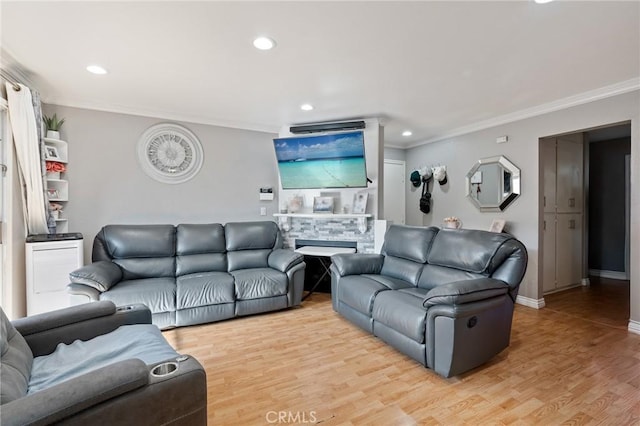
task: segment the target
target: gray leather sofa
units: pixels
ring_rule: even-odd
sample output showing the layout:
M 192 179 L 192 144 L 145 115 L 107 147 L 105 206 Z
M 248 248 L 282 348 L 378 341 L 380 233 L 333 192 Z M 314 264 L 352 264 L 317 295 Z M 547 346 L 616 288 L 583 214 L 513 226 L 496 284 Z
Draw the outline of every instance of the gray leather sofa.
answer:
M 116 308 L 112 302 L 103 301 L 73 307 L 20 319 L 11 323 L 0 309 L 0 347 L 1 351 L 0 398 L 0 422 L 3 426 L 24 425 L 207 425 L 207 396 L 206 373 L 195 358 L 177 354 L 163 337 L 157 327 L 151 325 L 151 312 L 141 305 Z
M 140 303 L 149 307 L 153 315 L 153 323 L 162 329 L 166 328 L 212 322 L 240 316 L 283 309 L 301 304 L 303 290 L 305 266 L 302 255 L 283 248 L 282 237 L 274 221 L 220 224 L 142 225 L 110 225 L 103 227 L 94 240 L 92 257 L 93 263 L 71 273 L 68 290 L 71 294 L 87 296 L 91 301 L 110 300 L 117 305 Z
M 350 321 L 378 337 L 398 350 L 445 377 L 461 374 L 486 362 L 509 345 L 514 302 L 527 265 L 527 253 L 525 247 L 511 235 L 475 230 L 460 230 L 392 225 L 387 232 L 381 254 L 348 254 L 332 256 L 332 301 L 334 309 Z

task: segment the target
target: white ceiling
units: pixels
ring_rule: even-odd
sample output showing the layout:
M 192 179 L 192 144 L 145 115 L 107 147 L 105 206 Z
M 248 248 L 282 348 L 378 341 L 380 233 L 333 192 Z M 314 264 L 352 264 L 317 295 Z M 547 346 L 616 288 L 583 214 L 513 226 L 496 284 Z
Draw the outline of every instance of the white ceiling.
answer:
M 640 2 L 555 2 L 539 6 L 531 1 L 487 2 L 269 2 L 23 2 L 1 1 L 2 47 L 18 62 L 49 103 L 152 116 L 162 118 L 276 132 L 284 125 L 377 116 L 384 120 L 386 145 L 405 147 L 447 136 L 481 123 L 494 122 L 518 112 L 545 111 L 544 105 L 614 85 L 625 90 L 638 86 L 640 71 Z M 256 35 L 268 35 L 277 41 L 277 47 L 270 52 L 257 51 L 251 44 Z M 109 75 L 97 76 L 86 73 L 85 66 L 95 63 L 108 68 Z M 307 113 L 298 109 L 302 103 L 313 103 L 315 110 Z M 399 133 L 410 128 L 414 136 L 405 139 Z

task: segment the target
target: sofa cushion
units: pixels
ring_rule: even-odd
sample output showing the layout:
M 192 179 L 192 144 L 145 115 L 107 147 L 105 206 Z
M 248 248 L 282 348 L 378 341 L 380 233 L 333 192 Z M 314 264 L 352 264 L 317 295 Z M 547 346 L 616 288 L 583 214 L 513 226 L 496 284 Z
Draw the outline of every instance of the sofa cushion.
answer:
M 18 332 L 6 316 L 3 310 L 0 309 L 0 404 L 4 404 L 24 396 L 27 394 L 29 380 L 32 370 L 33 354 L 22 335 Z
M 235 280 L 236 300 L 246 300 L 278 296 L 287 294 L 288 286 L 288 280 L 287 275 L 279 271 L 269 268 L 256 268 L 252 269 L 244 269 L 231 272 Z
M 428 289 L 418 288 L 413 287 L 409 288 L 406 288 L 400 289 L 397 291 L 414 296 L 421 299 L 424 299 L 429 291 Z
M 224 229 L 222 225 L 218 224 L 182 224 L 177 226 L 176 239 L 176 276 L 184 275 L 201 272 L 207 272 L 216 271 L 223 272 L 227 271 L 226 248 Z
M 178 255 L 176 259 L 176 276 L 184 275 L 202 272 L 226 272 L 228 268 L 226 253 L 207 253 L 205 254 Z
M 383 267 L 380 274 L 392 277 L 397 278 L 410 283 L 416 287 L 422 271 L 423 265 L 424 264 L 388 255 L 384 259 Z
M 378 294 L 374 301 L 372 315 L 374 322 L 374 335 L 375 333 L 376 323 L 379 322 L 419 343 L 424 343 L 425 339 L 425 328 L 427 311 L 422 305 L 422 299 L 411 294 L 401 291 L 389 291 Z
M 460 281 L 466 279 L 474 279 L 484 277 L 486 275 L 466 271 L 448 267 L 428 264 L 424 266 L 418 282 L 418 287 L 427 289 L 431 289 L 437 286 L 456 281 Z
M 171 225 L 107 225 L 101 229 L 94 241 L 93 253 L 94 257 L 93 261 L 114 259 L 135 258 L 166 257 L 175 256 L 175 227 Z
M 514 239 L 508 234 L 501 234 L 487 231 L 469 230 L 443 229 L 435 236 L 428 258 L 428 264 L 454 268 L 475 273 L 489 275 L 493 272 L 489 267 L 494 256 L 498 250 L 505 242 Z
M 131 280 L 147 278 L 168 277 L 175 277 L 175 257 L 169 257 L 159 258 L 155 258 L 140 258 L 114 259 L 113 262 L 121 268 L 122 272 L 123 280 Z
M 418 227 L 393 225 L 386 231 L 384 244 L 382 250 L 383 255 L 402 258 L 413 262 L 426 263 L 431 244 L 434 237 L 438 232 L 438 228 L 434 227 Z
M 275 222 L 270 222 L 265 221 L 261 222 L 246 222 L 228 223 L 224 226 L 225 231 L 226 247 L 227 251 L 263 249 L 273 249 L 282 248 L 282 242 L 278 228 Z
M 226 244 L 224 227 L 220 224 L 214 223 L 212 224 L 181 224 L 176 227 L 176 253 L 178 256 L 183 255 L 187 255 L 207 253 L 224 253 L 226 250 Z
M 176 289 L 175 278 L 147 278 L 143 279 L 122 281 L 113 287 L 107 292 L 100 294 L 100 300 L 111 300 L 116 306 L 140 303 L 145 305 L 150 309 L 152 313 L 159 313 L 171 311 L 175 311 Z
M 380 283 L 384 285 L 389 289 L 393 290 L 406 288 L 413 287 L 413 285 L 403 280 L 383 275 L 368 274 L 364 274 L 361 276 L 371 279 Z
M 176 279 L 176 305 L 177 309 L 183 309 L 225 303 L 233 303 L 235 299 L 234 277 L 225 272 L 208 272 L 206 273 L 199 273 L 182 276 Z
M 227 257 L 228 265 L 227 267 L 229 272 L 242 269 L 263 268 L 269 268 L 268 259 L 273 250 L 267 249 L 257 249 L 255 250 L 245 250 L 232 252 L 228 252 Z
M 175 275 L 175 227 L 171 225 L 109 225 L 102 228 L 94 240 L 93 253 L 93 261 L 110 260 L 119 265 L 122 270 L 124 280 L 161 277 L 171 277 Z
M 86 341 L 76 340 L 69 345 L 59 344 L 54 352 L 48 355 L 35 358 L 28 392 L 32 394 L 73 378 L 90 372 L 107 365 L 133 358 L 137 358 L 149 365 L 174 358 L 179 355 L 166 341 L 157 327 L 149 324 L 124 325 L 114 331 Z
M 341 278 L 337 297 L 340 302 L 346 304 L 355 310 L 370 317 L 373 305 L 373 301 L 378 293 L 389 290 L 390 288 L 378 281 L 365 276 L 354 275 L 350 275 Z

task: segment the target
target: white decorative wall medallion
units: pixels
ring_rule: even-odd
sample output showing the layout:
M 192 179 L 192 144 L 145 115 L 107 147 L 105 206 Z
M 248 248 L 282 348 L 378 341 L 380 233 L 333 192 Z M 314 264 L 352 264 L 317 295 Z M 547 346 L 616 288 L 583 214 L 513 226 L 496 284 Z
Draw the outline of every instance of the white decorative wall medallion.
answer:
M 199 171 L 203 163 L 203 148 L 196 135 L 186 128 L 176 124 L 162 123 L 153 126 L 146 130 L 138 141 L 137 149 L 140 165 L 147 175 L 160 182 L 171 184 L 183 183 L 194 177 Z

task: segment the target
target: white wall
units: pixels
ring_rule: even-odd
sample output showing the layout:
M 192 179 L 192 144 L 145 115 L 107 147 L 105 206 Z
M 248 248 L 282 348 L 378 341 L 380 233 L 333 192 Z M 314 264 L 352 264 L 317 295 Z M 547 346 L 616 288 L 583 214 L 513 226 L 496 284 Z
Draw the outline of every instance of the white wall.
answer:
M 539 255 L 538 246 L 539 220 L 539 200 L 538 141 L 541 137 L 573 132 L 598 126 L 630 120 L 632 124 L 631 149 L 632 177 L 632 187 L 640 189 L 640 91 L 625 94 L 468 134 L 409 149 L 406 154 L 408 170 L 427 164 L 440 163 L 447 166 L 448 183 L 443 186 L 432 184 L 432 212 L 426 216 L 418 210 L 419 189 L 407 184 L 407 223 L 415 225 L 441 225 L 443 218 L 452 215 L 460 218 L 465 228 L 488 229 L 493 219 L 499 217 L 507 220 L 507 231 L 513 234 L 526 245 L 529 255 L 529 264 L 519 295 L 534 299 L 542 299 L 542 287 L 538 280 Z M 465 196 L 465 175 L 478 159 L 503 154 L 522 170 L 522 195 L 502 213 L 481 213 Z M 631 320 L 640 321 L 640 191 L 633 190 L 631 205 L 631 265 Z M 509 135 L 509 143 L 496 144 L 496 137 Z
M 278 201 L 259 201 L 259 187 L 264 186 L 278 187 L 278 178 L 272 142 L 273 134 L 188 123 L 180 123 L 195 133 L 204 148 L 204 163 L 199 173 L 187 183 L 173 185 L 160 183 L 147 176 L 138 164 L 136 148 L 139 137 L 150 126 L 167 120 L 50 105 L 44 107 L 47 114 L 55 112 L 66 119 L 61 131 L 63 139 L 69 142 L 68 172 L 70 200 L 64 214 L 69 220 L 69 232 L 82 232 L 85 240 L 85 259 L 89 258 L 93 239 L 101 227 L 108 224 L 167 224 L 241 221 L 252 220 L 273 220 L 272 214 L 276 212 Z M 267 207 L 267 216 L 259 216 L 261 206 Z
M 387 159 L 401 161 L 405 161 L 406 159 L 406 153 L 404 149 L 393 148 L 389 148 L 385 147 L 384 150 L 384 159 Z

